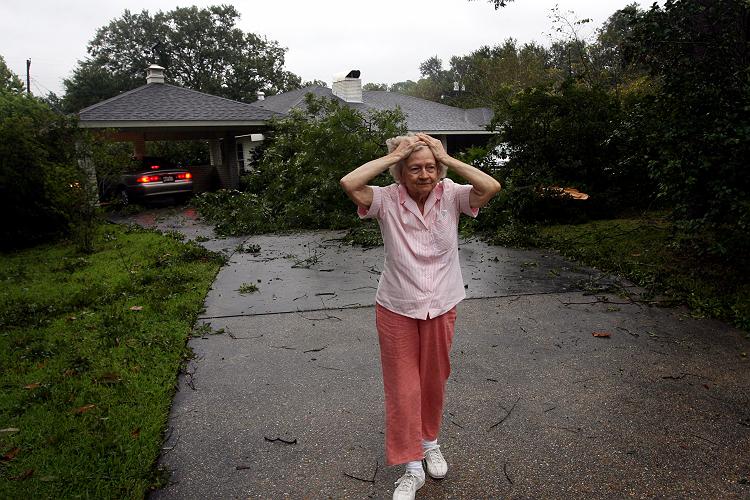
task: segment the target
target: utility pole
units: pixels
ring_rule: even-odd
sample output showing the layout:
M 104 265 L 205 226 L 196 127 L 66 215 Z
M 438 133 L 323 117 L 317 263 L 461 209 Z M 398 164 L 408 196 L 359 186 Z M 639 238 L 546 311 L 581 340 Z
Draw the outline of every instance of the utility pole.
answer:
M 26 62 L 26 76 L 27 94 L 31 95 L 30 86 L 30 73 L 31 59 L 27 59 Z

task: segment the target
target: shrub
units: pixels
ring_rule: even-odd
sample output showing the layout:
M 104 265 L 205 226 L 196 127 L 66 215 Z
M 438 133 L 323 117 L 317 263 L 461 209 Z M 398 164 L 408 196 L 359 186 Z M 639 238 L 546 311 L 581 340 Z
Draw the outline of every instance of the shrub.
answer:
M 48 107 L 28 95 L 0 92 L 0 206 L 5 220 L 0 235 L 3 249 L 26 246 L 53 237 L 69 233 L 69 209 L 73 198 L 77 198 L 85 182 L 77 167 L 75 144 L 78 131 L 73 120 L 56 114 Z
M 712 234 L 705 251 L 731 259 L 750 253 L 750 178 L 747 173 L 747 159 L 750 155 L 750 78 L 748 71 L 747 41 L 750 36 L 750 6 L 743 0 L 669 0 L 661 7 L 655 4 L 635 25 L 629 51 L 646 65 L 659 88 L 647 106 L 634 116 L 634 127 L 645 131 L 644 138 L 650 145 L 650 154 L 647 159 L 651 175 L 658 185 L 658 196 L 673 208 L 673 217 L 686 234 Z
M 76 118 L 57 114 L 46 104 L 29 95 L 0 91 L 0 208 L 6 220 L 0 232 L 0 248 L 4 250 L 24 247 L 63 236 L 72 236 L 80 250 L 91 251 L 94 239 L 94 232 L 99 220 L 97 201 L 95 164 L 102 175 L 121 169 L 128 159 L 122 147 L 106 143 L 78 128 Z
M 195 204 L 206 219 L 217 224 L 216 230 L 221 234 L 250 234 L 277 229 L 310 228 L 342 229 L 357 224 L 356 209 L 340 187 L 338 180 L 354 168 L 386 153 L 385 139 L 405 133 L 404 115 L 399 111 L 376 111 L 366 115 L 330 99 L 317 97 L 307 94 L 305 110 L 292 110 L 288 117 L 273 123 L 268 142 L 255 170 L 243 177 L 241 184 L 246 191 L 227 191 L 203 194 L 195 199 Z M 393 182 L 386 174 L 373 181 L 380 184 Z
M 653 189 L 645 172 L 645 162 L 622 162 L 626 144 L 621 128 L 624 110 L 619 95 L 603 88 L 592 87 L 569 80 L 558 87 L 547 85 L 526 89 L 510 99 L 503 99 L 496 107 L 495 124 L 500 126 L 500 149 L 510 160 L 498 171 L 508 190 L 506 197 L 507 208 L 514 217 L 524 222 L 553 222 L 582 220 L 591 217 L 607 217 L 627 208 L 647 206 L 652 197 Z M 585 202 L 573 201 L 566 197 L 555 195 L 544 189 L 550 186 L 573 187 L 592 196 Z

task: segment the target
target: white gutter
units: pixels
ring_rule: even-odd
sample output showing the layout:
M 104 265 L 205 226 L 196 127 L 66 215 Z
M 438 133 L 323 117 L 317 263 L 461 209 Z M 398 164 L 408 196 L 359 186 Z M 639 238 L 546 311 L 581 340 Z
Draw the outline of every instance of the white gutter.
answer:
M 424 133 L 430 135 L 489 135 L 497 133 L 497 132 L 488 131 L 484 130 L 459 130 L 455 131 L 435 130 L 431 131 L 427 130 L 416 130 L 409 130 L 409 132 L 419 132 Z

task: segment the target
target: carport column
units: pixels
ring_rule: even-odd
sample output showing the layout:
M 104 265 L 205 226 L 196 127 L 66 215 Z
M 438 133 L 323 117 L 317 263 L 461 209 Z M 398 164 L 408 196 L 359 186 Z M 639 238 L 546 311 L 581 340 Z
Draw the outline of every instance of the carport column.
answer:
M 435 138 L 439 139 L 442 143 L 443 147 L 447 153 L 448 151 L 448 144 L 447 135 L 443 134 L 444 135 L 436 135 Z
M 220 141 L 215 139 L 208 140 L 210 159 L 210 164 L 217 167 L 222 164 L 221 146 Z
M 133 139 L 134 155 L 137 160 L 142 160 L 145 155 L 145 134 L 140 134 L 135 138 Z
M 226 134 L 222 142 L 223 176 L 221 170 L 219 173 L 222 185 L 222 187 L 233 189 L 238 187 L 239 183 L 239 169 L 237 157 L 237 142 L 235 136 L 231 134 Z
M 225 188 L 227 185 L 225 181 L 227 175 L 223 162 L 222 147 L 221 142 L 217 139 L 210 139 L 208 142 L 209 147 L 210 161 L 211 165 L 215 168 L 220 180 L 221 188 Z

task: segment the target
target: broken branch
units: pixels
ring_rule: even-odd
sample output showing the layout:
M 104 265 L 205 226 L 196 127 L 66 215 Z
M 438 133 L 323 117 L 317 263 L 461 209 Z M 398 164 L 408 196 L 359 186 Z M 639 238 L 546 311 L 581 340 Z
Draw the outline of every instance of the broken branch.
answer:
M 319 348 L 315 349 L 311 349 L 303 351 L 303 353 L 319 352 L 327 348 L 328 347 L 326 344 L 326 346 Z
M 502 419 L 488 428 L 488 431 L 502 424 L 510 415 L 517 404 L 520 400 L 520 396 L 519 396 L 510 409 Z
M 271 438 L 264 436 L 264 440 L 268 441 L 269 442 L 279 442 L 290 445 L 297 444 L 297 439 L 295 438 L 291 440 L 287 440 L 279 437 Z
M 504 474 L 506 478 L 511 485 L 514 484 L 512 480 L 508 474 L 507 469 L 507 463 L 506 461 L 503 468 Z
M 344 472 L 343 475 L 350 478 L 363 482 L 374 484 L 375 482 L 376 476 L 379 469 L 379 461 L 376 461 L 376 463 L 375 470 L 371 479 L 367 479 L 363 478 Z

